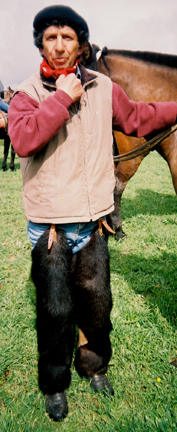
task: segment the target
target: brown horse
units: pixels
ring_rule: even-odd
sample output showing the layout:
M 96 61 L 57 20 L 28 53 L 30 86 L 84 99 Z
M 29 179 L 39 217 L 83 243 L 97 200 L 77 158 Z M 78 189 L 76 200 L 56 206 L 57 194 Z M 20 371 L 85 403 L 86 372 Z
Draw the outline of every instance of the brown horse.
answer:
M 109 50 L 105 47 L 102 51 L 95 45 L 91 46 L 87 46 L 83 59 L 83 64 L 90 69 L 96 70 L 103 73 L 108 76 L 122 87 L 130 99 L 137 101 L 151 102 L 166 101 L 177 101 L 177 56 L 162 54 L 136 51 L 138 52 L 119 50 Z M 123 235 L 120 209 L 121 197 L 124 190 L 129 179 L 134 175 L 145 156 L 149 155 L 149 150 L 147 152 L 131 160 L 115 163 L 115 174 L 116 178 L 115 197 L 115 211 L 112 213 L 110 222 L 116 231 L 117 239 Z M 167 162 L 170 170 L 175 191 L 177 192 L 177 131 L 154 148 Z M 118 154 L 124 154 L 138 147 L 145 142 L 145 139 L 140 139 L 126 136 L 120 132 L 114 131 L 114 135 Z
M 14 89 L 13 91 L 9 85 L 5 91 L 4 89 L 4 97 L 5 101 L 9 104 L 11 99 L 12 99 L 14 93 Z
M 4 140 L 4 156 L 2 164 L 2 170 L 5 171 L 7 170 L 7 159 L 9 151 L 10 145 L 10 139 L 6 129 L 2 127 L 1 129 L 0 127 L 0 139 L 3 140 Z M 15 152 L 12 145 L 11 146 L 11 152 L 10 167 L 11 171 L 15 171 L 14 161 L 15 157 Z

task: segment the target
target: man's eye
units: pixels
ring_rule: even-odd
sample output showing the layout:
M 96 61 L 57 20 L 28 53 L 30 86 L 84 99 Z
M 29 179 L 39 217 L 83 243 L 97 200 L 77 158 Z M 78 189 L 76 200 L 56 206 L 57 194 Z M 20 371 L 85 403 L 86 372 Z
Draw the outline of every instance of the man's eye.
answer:
M 54 36 L 50 36 L 46 39 L 48 40 L 52 40 L 56 39 L 56 36 L 52 35 Z

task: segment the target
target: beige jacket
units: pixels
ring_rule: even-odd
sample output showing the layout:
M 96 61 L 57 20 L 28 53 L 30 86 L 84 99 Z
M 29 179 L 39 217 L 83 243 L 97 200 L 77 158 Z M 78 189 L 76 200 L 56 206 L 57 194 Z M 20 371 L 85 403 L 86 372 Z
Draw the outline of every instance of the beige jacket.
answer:
M 23 185 L 23 199 L 26 217 L 27 219 L 37 223 L 61 223 L 94 221 L 103 216 L 110 213 L 114 208 L 113 194 L 115 183 L 113 164 L 112 147 L 112 83 L 109 78 L 96 72 L 90 73 L 83 68 L 82 69 L 85 80 L 83 84 L 84 92 L 80 101 L 80 110 L 78 111 L 73 103 L 69 109 L 70 118 L 59 131 L 57 135 L 53 137 L 45 147 L 33 156 L 26 158 L 21 158 L 21 165 Z M 35 73 L 30 79 L 25 81 L 18 89 L 37 101 L 42 101 L 55 92 L 55 90 L 43 85 L 39 73 Z

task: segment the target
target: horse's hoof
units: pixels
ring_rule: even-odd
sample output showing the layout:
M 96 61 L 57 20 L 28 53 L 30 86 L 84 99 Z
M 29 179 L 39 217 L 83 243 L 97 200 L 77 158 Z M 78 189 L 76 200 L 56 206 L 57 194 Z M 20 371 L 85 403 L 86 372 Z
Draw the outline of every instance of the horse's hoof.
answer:
M 2 166 L 2 169 L 4 172 L 7 171 L 7 167 L 6 166 Z
M 103 391 L 110 393 L 108 394 L 112 395 L 114 394 L 114 390 L 109 380 L 106 375 L 94 375 L 92 379 L 90 384 L 92 388 L 93 388 L 95 392 L 100 392 L 98 391 L 105 392 Z
M 15 172 L 16 170 L 16 168 L 14 167 L 10 167 L 11 171 Z
M 46 410 L 50 417 L 51 418 L 55 421 L 57 422 L 60 421 L 65 418 L 68 412 L 68 407 L 67 400 L 65 392 L 60 392 L 62 393 L 56 393 L 52 395 L 45 394 L 45 398 Z
M 127 237 L 125 233 L 126 232 L 124 232 L 121 230 L 116 230 L 116 234 L 114 238 L 115 238 L 116 241 L 123 240 Z

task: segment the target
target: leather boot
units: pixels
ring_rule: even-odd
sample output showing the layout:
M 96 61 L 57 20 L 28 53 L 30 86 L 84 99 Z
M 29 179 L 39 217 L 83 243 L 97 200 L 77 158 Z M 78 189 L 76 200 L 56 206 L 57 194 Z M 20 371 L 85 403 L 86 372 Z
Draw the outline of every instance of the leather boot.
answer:
M 91 386 L 94 390 L 96 392 L 102 391 L 103 392 L 107 392 L 111 395 L 115 394 L 114 393 L 114 390 L 109 380 L 106 375 L 102 374 L 104 375 L 94 375 L 92 379 L 90 384 Z
M 56 421 L 59 421 L 65 418 L 68 412 L 68 407 L 67 400 L 65 392 L 60 392 L 62 393 L 56 393 L 52 395 L 45 394 L 45 398 L 46 410 L 50 417 L 51 418 Z

